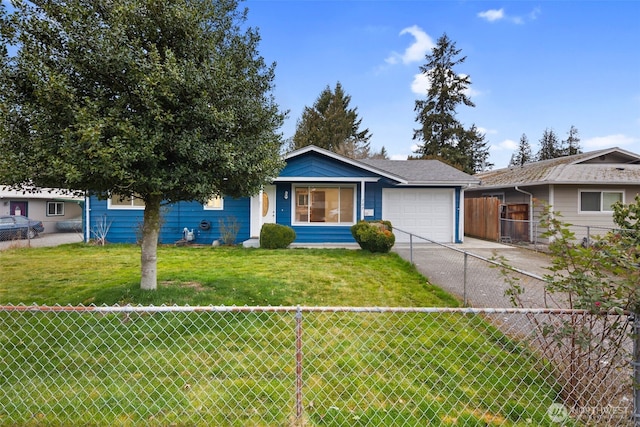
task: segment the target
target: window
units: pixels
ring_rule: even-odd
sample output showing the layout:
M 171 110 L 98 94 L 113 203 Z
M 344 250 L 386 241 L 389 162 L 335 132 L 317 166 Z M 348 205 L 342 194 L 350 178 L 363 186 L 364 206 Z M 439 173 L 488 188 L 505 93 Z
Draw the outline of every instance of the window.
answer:
M 109 199 L 108 204 L 108 209 L 138 209 L 143 210 L 145 206 L 144 201 L 140 198 L 133 195 L 125 196 L 117 194 L 113 194 L 111 198 Z
M 295 203 L 294 222 L 299 224 L 302 223 L 308 223 L 353 224 L 355 216 L 355 185 L 349 186 L 329 186 L 325 187 L 313 186 L 299 186 L 295 187 Z
M 612 206 L 617 202 L 623 202 L 623 191 L 580 191 L 580 212 L 612 212 L 613 210 Z
M 64 202 L 47 202 L 47 216 L 64 216 Z
M 222 210 L 223 208 L 223 199 L 221 196 L 217 196 L 207 201 L 207 202 L 204 206 L 205 211 L 206 210 Z

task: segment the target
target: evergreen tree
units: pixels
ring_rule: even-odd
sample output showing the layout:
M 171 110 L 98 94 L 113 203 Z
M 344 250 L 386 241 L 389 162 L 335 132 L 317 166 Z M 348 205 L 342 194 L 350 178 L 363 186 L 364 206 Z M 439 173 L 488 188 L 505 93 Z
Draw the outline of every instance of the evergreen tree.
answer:
M 553 129 L 546 128 L 544 132 L 542 137 L 539 141 L 540 145 L 540 148 L 537 154 L 537 158 L 540 162 L 540 160 L 546 160 L 556 158 L 562 156 L 562 151 L 557 137 Z
M 312 107 L 305 107 L 302 116 L 297 122 L 295 134 L 293 138 L 293 149 L 298 149 L 309 145 L 313 145 L 354 158 L 366 158 L 370 156 L 370 141 L 371 135 L 368 129 L 360 130 L 362 119 L 358 118 L 357 108 L 350 108 L 351 97 L 344 92 L 342 86 L 338 81 L 333 92 L 329 86 L 323 90 Z
M 389 159 L 388 153 L 384 145 L 378 153 L 374 153 L 371 157 L 373 159 Z
M 461 166 L 461 170 L 469 174 L 473 174 L 491 169 L 493 164 L 488 162 L 489 154 L 488 142 L 485 139 L 485 135 L 478 130 L 474 123 L 466 132 L 465 136 L 459 143 L 457 153 L 457 161 L 454 160 L 455 163 Z
M 563 155 L 573 155 L 582 153 L 580 145 L 580 139 L 578 131 L 576 127 L 572 125 L 568 132 L 568 136 L 567 140 L 562 140 L 562 149 Z
M 423 142 L 415 152 L 425 158 L 434 158 L 445 159 L 451 164 L 456 164 L 469 173 L 478 170 L 477 162 L 472 158 L 474 154 L 480 154 L 486 162 L 487 151 L 483 151 L 482 147 L 486 147 L 483 135 L 481 140 L 474 125 L 471 129 L 466 130 L 456 117 L 456 109 L 460 104 L 472 107 L 476 106 L 467 95 L 467 91 L 471 83 L 469 76 L 456 73 L 454 68 L 465 61 L 466 57 L 459 57 L 461 50 L 456 49 L 455 43 L 445 34 L 438 39 L 431 53 L 426 55 L 426 63 L 420 67 L 420 71 L 427 77 L 430 83 L 426 99 L 416 101 L 414 111 L 418 112 L 415 120 L 422 126 L 414 131 L 413 139 L 418 139 Z M 477 147 L 475 152 L 468 147 Z
M 529 142 L 526 134 L 522 134 L 519 143 L 518 147 L 517 152 L 513 154 L 509 166 L 521 166 L 534 160 Z
M 141 289 L 157 289 L 157 253 L 161 204 L 188 201 L 205 202 L 218 194 L 239 197 L 257 193 L 283 166 L 280 155 L 281 137 L 278 131 L 285 119 L 272 98 L 274 65 L 267 66 L 258 52 L 259 33 L 246 25 L 247 9 L 238 9 L 237 0 L 177 0 L 169 2 L 138 0 L 117 1 L 52 0 L 32 2 L 18 2 L 0 29 L 0 46 L 19 46 L 15 56 L 3 55 L 0 77 L 0 182 L 15 187 L 55 187 L 82 190 L 103 198 L 134 195 L 144 201 L 141 254 Z

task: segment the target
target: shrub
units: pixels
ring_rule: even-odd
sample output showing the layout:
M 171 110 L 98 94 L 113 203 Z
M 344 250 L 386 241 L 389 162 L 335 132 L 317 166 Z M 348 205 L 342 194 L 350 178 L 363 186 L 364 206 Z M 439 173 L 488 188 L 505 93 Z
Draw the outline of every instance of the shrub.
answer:
M 225 245 L 234 245 L 240 228 L 240 225 L 237 220 L 234 216 L 230 216 L 225 219 L 219 219 L 219 226 L 221 238 Z
M 351 232 L 354 238 L 361 248 L 368 251 L 386 253 L 392 248 L 395 242 L 395 237 L 392 231 L 392 227 L 390 221 L 360 221 L 351 227 Z
M 261 229 L 260 236 L 260 247 L 268 249 L 279 249 L 286 248 L 296 239 L 296 232 L 290 227 L 278 224 L 264 224 Z

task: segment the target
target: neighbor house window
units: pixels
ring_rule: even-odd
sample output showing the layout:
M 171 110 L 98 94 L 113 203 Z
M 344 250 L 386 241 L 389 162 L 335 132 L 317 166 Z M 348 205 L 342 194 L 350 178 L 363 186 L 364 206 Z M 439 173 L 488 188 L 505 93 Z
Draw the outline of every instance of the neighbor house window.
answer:
M 64 202 L 47 202 L 47 216 L 64 216 Z
M 580 212 L 613 212 L 613 205 L 617 202 L 623 203 L 623 191 L 580 191 Z
M 223 198 L 219 196 L 217 196 L 207 201 L 207 202 L 204 206 L 205 211 L 206 210 L 222 210 L 223 208 Z
M 108 209 L 144 209 L 145 205 L 142 199 L 134 195 L 130 195 L 126 196 L 117 194 L 113 194 L 108 201 Z
M 355 185 L 348 186 L 295 186 L 295 205 L 294 222 L 299 224 L 304 223 L 315 224 L 319 223 L 342 224 L 353 224 L 355 216 Z

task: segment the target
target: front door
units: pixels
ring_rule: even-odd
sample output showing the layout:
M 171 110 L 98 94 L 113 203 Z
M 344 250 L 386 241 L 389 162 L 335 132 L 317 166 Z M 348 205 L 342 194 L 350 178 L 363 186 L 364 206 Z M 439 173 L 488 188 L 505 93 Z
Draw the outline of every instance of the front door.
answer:
M 28 216 L 27 207 L 27 202 L 17 201 L 11 201 L 10 204 L 10 215 L 17 215 Z
M 262 194 L 261 212 L 262 218 L 261 223 L 276 223 L 276 187 L 273 185 L 268 185 L 264 187 Z
M 266 185 L 262 192 L 251 198 L 250 231 L 252 238 L 258 238 L 263 224 L 266 223 L 275 223 L 276 195 L 276 189 L 274 185 Z

